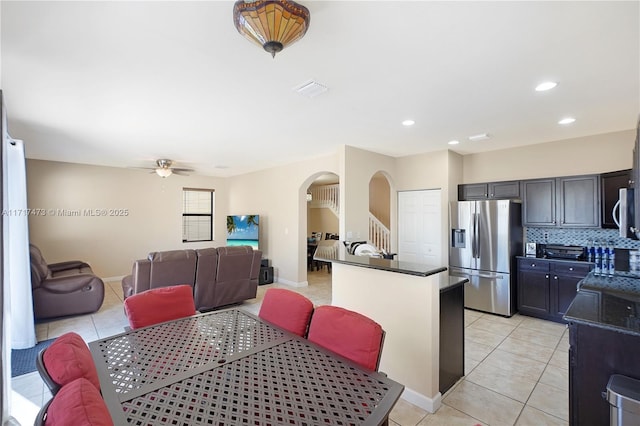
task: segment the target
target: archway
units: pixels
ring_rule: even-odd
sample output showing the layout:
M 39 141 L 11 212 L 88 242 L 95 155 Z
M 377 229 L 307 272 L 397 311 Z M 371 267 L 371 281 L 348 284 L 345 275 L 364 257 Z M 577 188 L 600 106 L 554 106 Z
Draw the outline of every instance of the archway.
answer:
M 369 182 L 369 231 L 368 240 L 379 249 L 388 253 L 392 252 L 391 231 L 391 219 L 392 215 L 391 200 L 391 187 L 388 178 L 384 173 L 379 171 L 372 176 Z
M 305 244 L 305 251 L 299 254 L 305 256 L 307 279 L 308 284 L 308 273 L 314 268 L 319 268 L 317 263 L 312 262 L 310 258 L 318 244 L 325 244 L 324 242 L 328 240 L 339 240 L 340 218 L 339 191 L 339 176 L 332 172 L 320 172 L 309 178 L 303 186 L 307 185 L 305 192 L 306 202 L 306 232 L 307 244 Z

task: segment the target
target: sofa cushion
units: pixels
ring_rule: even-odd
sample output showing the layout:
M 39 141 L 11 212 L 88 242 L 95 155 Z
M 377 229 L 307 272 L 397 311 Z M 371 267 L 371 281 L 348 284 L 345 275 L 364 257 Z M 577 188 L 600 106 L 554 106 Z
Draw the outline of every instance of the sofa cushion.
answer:
M 81 377 L 86 379 L 100 391 L 100 384 L 97 371 L 91 354 L 87 346 L 82 337 L 72 331 L 57 338 L 45 351 L 43 355 L 43 361 L 48 374 L 59 385 L 63 386 Z
M 150 266 L 149 281 L 150 288 L 164 287 L 167 286 L 187 284 L 193 286 L 195 282 L 196 268 L 196 260 L 197 258 L 195 250 L 190 249 L 178 250 L 149 253 Z
M 48 407 L 45 422 L 45 426 L 66 426 L 70 425 L 79 426 L 111 426 L 114 424 L 105 403 L 97 389 L 87 380 L 83 378 L 79 378 L 66 385 L 57 393 Z
M 196 309 L 202 312 L 214 307 L 216 283 L 216 276 L 218 261 L 218 253 L 216 248 L 196 249 L 197 259 L 196 276 L 194 288 L 194 296 Z
M 148 260 L 153 261 L 158 261 L 160 262 L 165 261 L 169 261 L 190 259 L 194 259 L 196 255 L 195 250 L 186 249 L 184 250 L 175 250 L 155 252 L 151 252 L 148 256 Z
M 30 248 L 29 248 L 31 260 L 31 268 L 32 274 L 36 273 L 36 277 L 32 277 L 32 286 L 37 287 L 41 281 L 49 277 L 50 273 L 47 263 L 43 257 L 41 252 L 37 246 L 30 244 Z M 37 282 L 37 285 L 34 284 Z
M 128 318 L 131 328 L 135 329 L 159 323 L 193 315 L 196 314 L 193 295 L 193 288 L 189 285 L 177 285 L 175 286 L 161 287 L 145 291 L 131 296 L 124 300 L 124 304 L 125 312 Z
M 248 299 L 256 297 L 257 289 L 257 284 L 260 267 L 261 257 L 262 252 L 258 250 L 254 250 L 249 246 L 228 246 L 218 248 L 218 262 L 216 274 L 216 284 L 213 305 L 215 307 L 241 302 Z

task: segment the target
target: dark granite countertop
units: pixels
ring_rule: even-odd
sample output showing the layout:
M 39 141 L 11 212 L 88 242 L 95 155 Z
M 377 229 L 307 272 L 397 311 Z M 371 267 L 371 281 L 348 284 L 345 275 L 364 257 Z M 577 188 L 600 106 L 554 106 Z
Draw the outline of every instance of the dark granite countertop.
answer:
M 569 259 L 555 258 L 551 258 L 536 256 L 516 256 L 516 258 L 521 259 L 535 259 L 548 261 L 553 262 L 570 262 L 574 263 L 576 262 L 588 264 L 595 264 L 592 262 L 590 262 L 585 259 Z
M 464 284 L 470 280 L 467 278 L 460 277 L 454 276 L 450 276 L 447 272 L 439 274 L 440 293 L 445 292 L 456 287 Z
M 590 272 L 579 284 L 579 290 L 575 298 L 564 316 L 564 320 L 613 330 L 640 336 L 640 277 L 637 273 L 617 272 L 613 275 L 603 275 Z
M 338 244 L 337 248 L 332 255 L 326 252 L 314 256 L 315 260 L 344 264 L 405 274 L 424 277 L 443 272 L 447 270 L 446 267 L 388 259 L 365 256 L 359 256 L 348 254 L 346 249 L 342 244 Z

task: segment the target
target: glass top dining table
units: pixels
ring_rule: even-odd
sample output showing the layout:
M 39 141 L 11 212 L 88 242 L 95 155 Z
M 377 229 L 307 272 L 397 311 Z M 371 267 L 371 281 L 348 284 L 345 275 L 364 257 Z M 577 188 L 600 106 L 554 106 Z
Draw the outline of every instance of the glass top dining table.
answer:
M 235 308 L 206 313 L 126 332 L 88 343 L 100 377 L 102 394 L 115 424 L 154 425 L 170 424 L 189 425 L 207 424 L 224 425 L 244 424 L 263 425 L 287 424 L 292 425 L 374 425 L 383 424 L 405 387 L 377 372 L 369 371 L 304 339 L 280 329 L 241 309 Z

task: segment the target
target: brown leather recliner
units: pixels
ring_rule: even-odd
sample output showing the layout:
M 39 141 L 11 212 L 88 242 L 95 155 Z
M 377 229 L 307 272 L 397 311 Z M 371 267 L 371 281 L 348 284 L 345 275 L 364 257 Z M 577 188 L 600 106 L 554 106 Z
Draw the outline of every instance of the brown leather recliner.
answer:
M 194 286 L 196 273 L 196 260 L 197 258 L 195 250 L 187 249 L 185 250 L 178 250 L 149 253 L 148 258 L 135 261 L 133 267 L 132 274 L 123 278 L 122 285 L 124 298 L 154 288 L 185 284 Z
M 212 261 L 212 253 L 202 253 L 206 250 L 199 250 L 198 269 L 206 267 L 206 273 L 199 273 L 195 284 L 196 308 L 200 311 L 204 311 L 227 305 L 234 304 L 256 297 L 262 252 L 258 250 L 254 250 L 248 246 L 228 246 L 217 248 L 217 268 L 212 268 L 208 262 Z
M 102 305 L 104 298 L 104 282 L 94 274 L 91 268 L 87 263 L 80 261 L 70 261 L 51 264 L 47 264 L 39 248 L 30 243 L 31 281 L 35 319 L 41 319 L 89 313 L 97 311 Z

